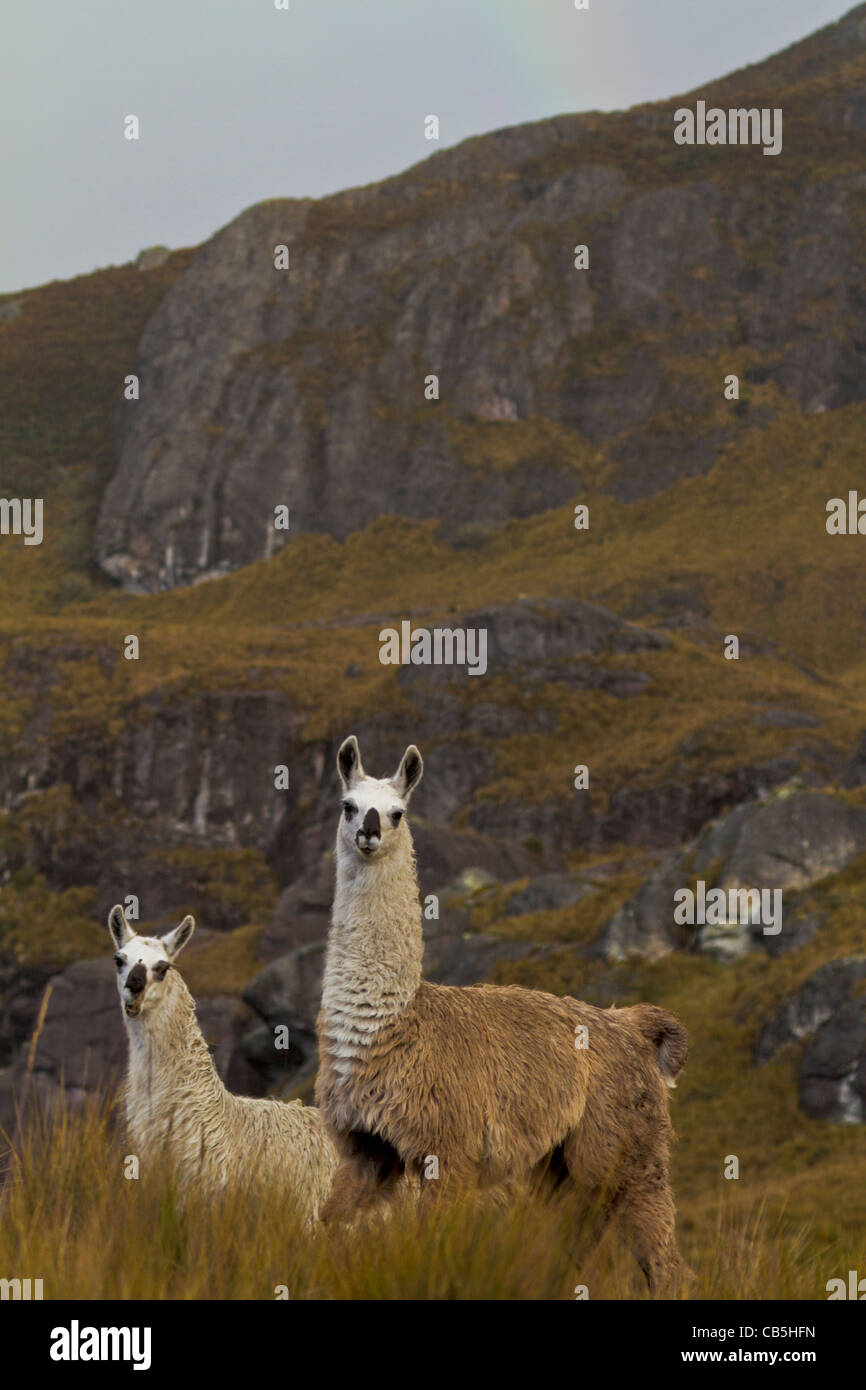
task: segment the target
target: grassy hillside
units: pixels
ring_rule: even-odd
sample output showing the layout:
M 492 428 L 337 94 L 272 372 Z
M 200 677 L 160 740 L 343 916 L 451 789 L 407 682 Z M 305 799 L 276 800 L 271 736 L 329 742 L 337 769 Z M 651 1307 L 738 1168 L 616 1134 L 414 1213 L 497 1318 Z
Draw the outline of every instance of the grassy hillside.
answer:
M 56 734 L 114 726 L 153 691 L 281 689 L 306 716 L 310 739 L 370 708 L 399 708 L 405 697 L 392 669 L 379 664 L 379 629 L 407 616 L 426 623 L 519 596 L 591 598 L 651 626 L 684 611 L 694 624 L 672 634 L 672 649 L 618 660 L 647 670 L 652 684 L 631 700 L 625 725 L 620 700 L 602 693 L 575 695 L 552 684 L 539 698 L 556 712 L 557 735 L 532 734 L 501 747 L 503 775 L 521 796 L 538 797 L 537 759 L 561 761 L 565 779 L 573 751 L 592 746 L 595 786 L 609 795 L 627 777 L 633 786 L 695 768 L 710 770 L 774 756 L 795 738 L 791 731 L 754 723 L 762 707 L 777 705 L 815 716 L 829 745 L 847 751 L 866 720 L 861 674 L 865 608 L 856 598 L 862 569 L 862 537 L 826 535 L 826 501 L 846 494 L 856 476 L 866 406 L 804 417 L 782 401 L 771 424 L 744 433 L 706 477 L 682 481 L 654 499 L 625 505 L 590 490 L 575 495 L 590 506 L 590 531 L 574 531 L 570 507 L 509 524 L 473 549 L 453 549 L 436 537 L 436 524 L 383 519 L 342 543 L 327 537 L 299 536 L 277 557 L 189 590 L 138 598 L 93 585 L 88 598 L 57 603 L 57 590 L 74 572 L 63 566 L 64 531 L 50 523 L 58 495 L 46 487 L 47 541 L 37 549 L 7 537 L 0 551 L 1 629 L 6 660 L 51 668 L 51 686 L 7 683 L 0 708 L 0 737 L 13 744 L 40 699 L 49 700 Z M 723 636 L 737 633 L 745 653 L 737 663 L 723 660 Z M 122 660 L 123 638 L 133 632 L 140 638 L 141 660 Z M 489 700 L 490 684 L 470 681 L 465 699 Z M 351 682 L 333 679 L 352 662 L 358 672 Z M 502 687 L 496 698 L 519 699 L 519 691 Z

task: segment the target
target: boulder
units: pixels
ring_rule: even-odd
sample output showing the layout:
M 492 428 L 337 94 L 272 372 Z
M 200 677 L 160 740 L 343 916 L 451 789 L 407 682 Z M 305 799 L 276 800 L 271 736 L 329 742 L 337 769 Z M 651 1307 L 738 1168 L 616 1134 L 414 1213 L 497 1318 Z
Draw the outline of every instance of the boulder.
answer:
M 866 811 L 829 794 L 806 791 L 782 792 L 761 801 L 742 804 L 704 829 L 692 844 L 664 863 L 604 925 L 598 944 L 599 953 L 611 959 L 622 959 L 631 952 L 653 956 L 676 949 L 697 949 L 724 959 L 736 958 L 758 945 L 774 955 L 798 947 L 821 925 L 815 916 L 796 912 L 796 893 L 842 869 L 866 849 Z M 764 932 L 765 921 L 681 924 L 674 922 L 675 894 L 680 889 L 697 890 L 697 881 L 703 881 L 707 889 L 783 891 L 781 931 L 775 935 Z
M 561 873 L 541 875 L 531 880 L 528 885 L 510 896 L 505 909 L 505 916 L 518 916 L 542 911 L 555 910 L 573 905 L 596 890 L 594 885 L 573 874 Z
M 841 780 L 843 786 L 853 788 L 866 785 L 866 730 L 864 730 L 844 769 Z
M 203 1037 L 211 1050 L 215 1066 L 222 1080 L 226 1082 L 230 1063 L 235 1047 L 243 1032 L 246 1010 L 239 999 L 232 995 L 216 995 L 202 997 L 196 1001 L 196 1014 Z
M 840 1123 L 864 1123 L 866 1119 L 866 998 L 860 997 L 846 1003 L 818 1030 L 805 1049 L 800 1068 L 800 1102 L 804 1111 L 812 1117 Z
M 799 990 L 785 1001 L 778 1013 L 764 1024 L 755 1047 L 755 1059 L 760 1065 L 772 1060 L 781 1048 L 792 1041 L 799 1041 L 814 1034 L 838 1013 L 840 1009 L 850 1001 L 855 985 L 866 977 L 866 956 L 834 959 L 822 966 L 809 977 Z
M 272 916 L 259 942 L 257 955 L 262 961 L 271 961 L 292 949 L 322 941 L 327 934 L 334 892 L 334 851 L 327 851 L 319 854 L 309 871 L 303 874 L 280 895 Z
M 171 254 L 170 249 L 160 244 L 141 250 L 135 261 L 136 268 L 141 271 L 148 271 L 159 268 L 167 261 Z
M 112 960 L 101 958 L 74 963 L 50 980 L 51 992 L 43 1026 L 36 1046 L 33 1071 L 34 1082 L 42 1092 L 65 1085 L 67 1096 L 74 1101 L 121 1078 L 126 1066 L 126 1039 L 118 996 L 115 967 Z M 20 1049 L 15 1066 L 16 1078 L 23 1079 L 28 1051 L 26 1045 Z
M 679 855 L 658 868 L 605 923 L 595 952 L 612 962 L 621 961 L 634 953 L 655 959 L 676 949 L 686 949 L 688 945 L 686 930 L 675 923 L 673 918 L 674 894 L 684 883 L 684 857 Z
M 325 942 L 320 941 L 295 948 L 276 959 L 255 977 L 243 991 L 243 1001 L 271 1027 L 282 1023 L 299 1036 L 314 1036 L 321 995 L 321 984 L 324 966 Z
M 524 846 L 509 839 L 499 840 L 470 831 L 461 831 L 413 818 L 412 829 L 418 866 L 421 900 L 468 869 L 476 870 L 500 881 L 531 873 L 536 867 L 534 858 Z
M 866 975 L 866 955 L 832 960 L 816 970 L 764 1025 L 756 1043 L 755 1057 L 759 1065 L 771 1061 L 786 1044 L 806 1040 L 799 1063 L 799 1097 L 802 1110 L 811 1117 L 838 1123 L 866 1123 L 866 997 L 861 991 Z

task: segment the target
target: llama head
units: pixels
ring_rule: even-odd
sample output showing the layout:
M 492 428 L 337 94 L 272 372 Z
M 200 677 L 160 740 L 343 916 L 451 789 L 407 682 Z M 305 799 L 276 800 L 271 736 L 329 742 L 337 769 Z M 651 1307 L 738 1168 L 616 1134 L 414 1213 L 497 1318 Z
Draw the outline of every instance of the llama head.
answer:
M 380 860 L 408 837 L 404 814 L 412 792 L 422 776 L 423 764 L 420 752 L 413 744 L 407 748 L 393 777 L 386 779 L 378 779 L 368 776 L 363 769 L 357 738 L 349 736 L 340 747 L 337 762 L 344 793 L 337 842 L 338 851 L 362 861 Z
M 134 1018 L 157 1007 L 166 994 L 168 988 L 166 977 L 176 958 L 192 936 L 195 922 L 189 915 L 174 929 L 162 938 L 138 936 L 128 922 L 120 905 L 112 908 L 107 922 L 116 949 L 115 960 L 120 998 L 126 1015 L 130 1018 Z

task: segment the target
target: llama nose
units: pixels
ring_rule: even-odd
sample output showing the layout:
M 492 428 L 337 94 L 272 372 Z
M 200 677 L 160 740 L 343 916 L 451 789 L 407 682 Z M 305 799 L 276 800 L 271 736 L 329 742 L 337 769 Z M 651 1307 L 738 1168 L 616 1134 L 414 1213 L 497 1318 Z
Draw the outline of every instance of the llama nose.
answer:
M 134 965 L 125 982 L 125 986 L 132 994 L 137 995 L 144 990 L 146 982 L 146 967 L 140 962 Z
M 356 841 L 360 846 L 362 839 L 367 842 L 374 837 L 381 839 L 381 824 L 378 810 L 369 807 L 364 817 L 363 823 L 356 835 Z

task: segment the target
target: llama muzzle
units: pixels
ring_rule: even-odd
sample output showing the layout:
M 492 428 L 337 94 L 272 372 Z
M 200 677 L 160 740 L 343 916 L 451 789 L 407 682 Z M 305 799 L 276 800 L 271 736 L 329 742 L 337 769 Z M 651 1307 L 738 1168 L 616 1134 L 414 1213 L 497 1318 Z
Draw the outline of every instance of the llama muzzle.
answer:
M 124 990 L 128 997 L 124 1005 L 127 1016 L 135 1017 L 141 1012 L 142 997 L 146 988 L 147 978 L 147 970 L 141 963 L 137 963 L 130 971 L 124 984 Z
M 355 839 L 357 847 L 363 854 L 368 855 L 372 854 L 381 842 L 381 823 L 378 810 L 374 808 L 369 808 L 366 813 L 362 824 L 356 833 Z

